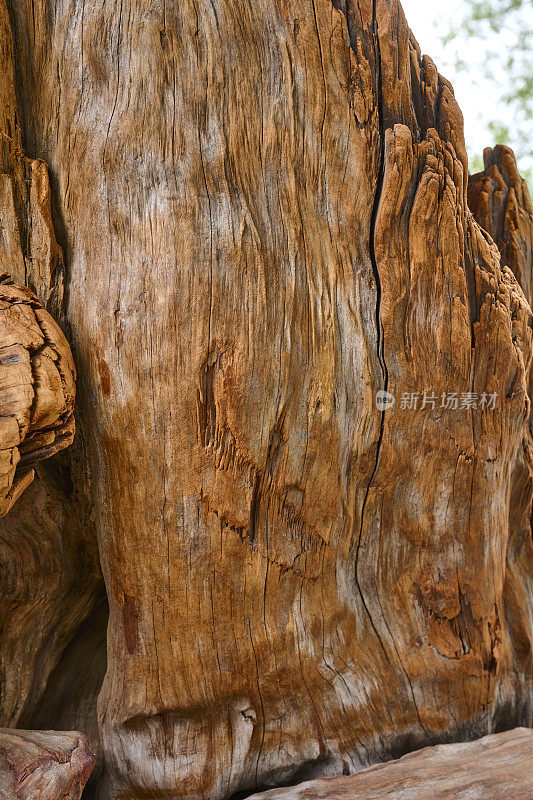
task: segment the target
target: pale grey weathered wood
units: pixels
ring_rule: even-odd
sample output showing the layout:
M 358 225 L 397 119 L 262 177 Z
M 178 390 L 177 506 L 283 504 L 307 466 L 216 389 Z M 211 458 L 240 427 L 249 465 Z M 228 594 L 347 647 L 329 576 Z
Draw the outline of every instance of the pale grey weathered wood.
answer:
M 87 739 L 83 734 L 77 732 L 31 731 L 0 729 L 0 800 L 79 800 L 82 790 L 90 775 L 94 764 L 94 756 Z
M 533 729 L 518 728 L 512 731 L 486 736 L 472 743 L 457 743 L 425 748 L 396 760 L 369 768 L 355 775 L 321 779 L 305 782 L 293 787 L 277 789 L 252 795 L 248 800 L 531 800 L 533 796 Z

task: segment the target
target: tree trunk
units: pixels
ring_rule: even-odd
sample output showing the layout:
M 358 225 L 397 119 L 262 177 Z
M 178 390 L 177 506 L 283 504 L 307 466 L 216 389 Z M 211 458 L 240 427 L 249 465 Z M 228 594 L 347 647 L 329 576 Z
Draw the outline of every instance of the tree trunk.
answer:
M 469 183 L 462 119 L 452 88 L 414 41 L 397 0 L 123 0 L 119 3 L 27 0 L 0 0 L 0 130 L 4 152 L 1 269 L 33 288 L 67 333 L 77 365 L 77 440 L 67 456 L 50 459 L 1 523 L 0 545 L 9 554 L 26 544 L 32 558 L 6 558 L 2 626 L 0 723 L 22 727 L 78 728 L 88 733 L 103 765 L 92 784 L 101 800 L 226 798 L 235 793 L 323 776 L 345 774 L 431 743 L 467 739 L 533 721 L 531 476 L 533 463 L 528 390 L 532 345 L 532 235 L 530 202 L 509 155 L 488 157 L 486 172 Z M 109 606 L 108 621 L 96 551 L 96 538 Z

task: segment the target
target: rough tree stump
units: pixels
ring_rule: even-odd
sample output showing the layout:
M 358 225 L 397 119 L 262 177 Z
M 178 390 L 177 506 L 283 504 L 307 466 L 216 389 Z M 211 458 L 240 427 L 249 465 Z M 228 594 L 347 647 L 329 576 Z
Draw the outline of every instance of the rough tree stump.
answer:
M 21 0 L 0 1 L 0 110 L 6 194 L 0 212 L 15 233 L 8 242 L 15 278 L 35 288 L 68 332 L 78 368 L 78 442 L 71 456 L 28 488 L 3 521 L 0 541 L 11 543 L 20 529 L 36 553 L 33 572 L 14 559 L 14 578 L 27 588 L 13 601 L 3 588 L 3 600 L 20 612 L 0 649 L 0 674 L 11 676 L 0 707 L 5 724 L 82 728 L 102 753 L 100 800 L 169 798 L 221 800 L 237 792 L 349 772 L 428 744 L 475 737 L 507 727 L 532 724 L 532 456 L 528 388 L 531 357 L 531 227 L 502 226 L 492 239 L 468 208 L 468 167 L 462 119 L 450 85 L 416 45 L 397 0 L 126 0 L 116 3 Z M 484 224 L 497 204 L 529 210 L 527 194 L 507 158 L 489 160 L 476 215 Z M 109 605 L 106 666 L 103 639 L 106 624 L 95 546 L 97 537 Z M 31 601 L 42 567 L 55 602 Z M 48 634 L 31 639 L 25 620 L 41 620 Z M 509 263 L 516 236 L 526 245 L 519 260 Z M 46 191 L 31 195 L 33 164 Z M 36 497 L 48 510 L 45 521 L 32 512 Z M 388 408 L 376 407 L 377 392 L 388 392 Z M 10 652 L 26 667 L 10 672 Z M 41 553 L 56 556 L 57 571 Z M 90 656 L 95 669 L 78 669 Z

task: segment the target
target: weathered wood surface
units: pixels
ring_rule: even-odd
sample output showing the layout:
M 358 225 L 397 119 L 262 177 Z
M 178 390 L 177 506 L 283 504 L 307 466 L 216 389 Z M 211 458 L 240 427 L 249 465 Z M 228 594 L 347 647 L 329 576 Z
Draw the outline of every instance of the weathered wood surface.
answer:
M 30 290 L 17 284 L 6 274 L 0 276 L 0 516 L 4 516 L 34 477 L 33 465 L 53 455 L 71 444 L 74 436 L 75 367 L 68 343 L 59 327 L 45 310 Z
M 511 268 L 520 283 L 529 302 L 533 299 L 532 293 L 533 263 L 533 207 L 526 183 L 521 177 L 513 154 L 510 148 L 501 145 L 494 148 L 486 148 L 484 154 L 485 170 L 470 177 L 468 189 L 468 201 L 470 209 L 481 226 L 489 232 L 500 250 L 502 262 Z
M 474 800 L 529 800 L 533 795 L 533 730 L 520 728 L 511 731 L 487 736 L 475 742 L 441 745 L 426 748 L 390 762 L 372 767 L 352 776 L 320 779 L 303 783 L 292 788 L 276 789 L 250 796 L 249 800 L 446 800 L 462 798 Z
M 3 474 L 2 512 L 17 499 L 11 511 L 0 522 L 0 724 L 5 726 L 67 730 L 79 728 L 90 734 L 93 747 L 98 748 L 95 702 L 105 668 L 105 614 L 93 612 L 102 605 L 102 588 L 90 501 L 82 478 L 83 440 L 79 435 L 71 458 L 51 454 L 72 442 L 75 367 L 65 338 L 47 311 L 69 330 L 63 311 L 64 263 L 52 223 L 52 199 L 47 168 L 43 160 L 27 158 L 23 153 L 15 89 L 12 37 L 6 6 L 2 0 L 0 12 L 0 269 L 34 290 L 42 304 L 28 291 L 3 280 L 0 286 L 0 375 L 1 455 L 8 468 Z M 80 626 L 85 638 L 82 646 L 77 638 Z M 7 437 L 13 427 L 13 442 Z
M 12 730 L 0 729 L 0 797 L 4 800 L 78 800 L 89 777 L 94 763 L 94 756 L 84 735 L 72 732 Z
M 67 541 L 68 575 L 81 571 L 76 543 L 91 551 L 92 530 L 98 537 L 110 608 L 107 670 L 97 705 L 104 768 L 99 790 L 101 798 L 225 798 L 234 792 L 348 772 L 428 743 L 475 737 L 498 728 L 533 723 L 532 636 L 531 444 L 527 387 L 531 360 L 531 309 L 519 283 L 467 206 L 468 173 L 461 114 L 450 86 L 414 42 L 397 0 L 191 0 L 162 2 L 76 3 L 59 0 L 9 0 L 14 49 L 6 14 L 2 58 L 16 68 L 17 100 L 6 68 L 0 80 L 8 138 L 14 139 L 19 108 L 26 157 L 44 159 L 51 172 L 54 221 L 67 266 L 48 271 L 42 285 L 66 322 L 78 368 L 79 449 L 70 464 L 79 524 L 45 525 L 45 542 Z M 93 567 L 69 622 L 48 612 L 46 626 L 60 626 L 56 646 L 46 636 L 25 671 L 24 720 L 39 713 L 39 694 L 54 708 L 54 684 L 36 677 L 41 659 L 65 681 L 81 657 L 72 633 L 90 613 L 98 583 Z M 397 403 L 382 412 L 374 401 L 379 390 L 391 392 Z M 76 699 L 69 710 L 70 725 L 89 710 Z M 8 537 L 20 522 L 15 507 L 4 520 Z M 419 393 L 419 408 L 402 408 L 401 397 Z M 458 407 L 441 407 L 442 394 L 457 393 Z M 42 525 L 22 523 L 41 542 Z M 32 620 L 27 595 L 15 601 Z M 479 407 L 459 406 L 472 392 Z M 421 408 L 423 391 L 436 397 Z M 527 292 L 531 274 L 518 275 Z

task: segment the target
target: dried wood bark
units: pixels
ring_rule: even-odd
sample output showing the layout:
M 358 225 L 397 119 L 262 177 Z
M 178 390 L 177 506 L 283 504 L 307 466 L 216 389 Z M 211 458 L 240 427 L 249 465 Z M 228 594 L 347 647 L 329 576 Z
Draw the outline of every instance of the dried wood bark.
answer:
M 84 735 L 79 733 L 28 731 L 0 729 L 0 795 L 3 800 L 78 800 L 90 774 L 94 763 L 94 756 Z
M 69 346 L 62 332 L 31 291 L 14 283 L 9 275 L 0 275 L 0 516 L 4 516 L 34 477 L 33 465 L 70 445 L 74 435 L 75 368 Z
M 100 637 L 105 631 L 105 615 L 93 613 L 103 602 L 90 499 L 83 485 L 83 442 L 79 436 L 73 457 L 53 455 L 73 440 L 74 367 L 69 347 L 53 317 L 69 329 L 63 312 L 64 264 L 52 223 L 51 194 L 47 168 L 42 160 L 27 158 L 23 153 L 15 87 L 12 35 L 5 0 L 1 0 L 0 15 L 0 272 L 5 270 L 38 295 L 3 278 L 0 284 L 0 367 L 1 425 L 0 450 L 5 466 L 0 510 L 4 513 L 19 498 L 0 524 L 0 724 L 6 726 L 84 729 L 97 750 L 95 698 L 105 667 L 105 648 Z M 77 634 L 80 626 L 85 635 L 85 652 L 81 656 Z M 68 680 L 69 692 L 62 688 Z M 85 707 L 92 700 L 90 712 Z
M 26 153 L 48 163 L 53 180 L 54 219 L 66 262 L 64 302 L 59 299 L 80 374 L 78 416 L 82 444 L 73 478 L 83 531 L 97 531 L 109 603 L 108 660 L 97 706 L 104 768 L 98 791 L 102 800 L 149 797 L 216 798 L 289 781 L 345 773 L 429 743 L 469 737 L 533 721 L 531 479 L 528 382 L 531 357 L 531 307 L 515 276 L 467 206 L 468 170 L 461 115 L 451 87 L 413 41 L 398 0 L 223 0 L 119 4 L 10 0 L 13 45 L 2 47 L 2 57 L 16 64 L 17 94 L 4 85 L 4 116 L 15 130 L 18 104 Z M 61 658 L 74 618 L 43 660 L 68 683 L 76 644 Z M 62 269 L 49 269 L 44 283 L 60 299 Z M 38 714 L 42 682 L 25 703 L 25 719 Z M 98 581 L 92 578 L 76 623 L 84 620 Z M 76 543 L 69 523 L 48 537 Z M 397 401 L 383 410 L 375 404 L 379 390 Z M 418 408 L 402 407 L 402 396 L 420 395 Z M 518 277 L 527 293 L 532 274 L 526 266 Z M 47 708 L 54 707 L 55 687 L 48 680 Z M 459 405 L 441 403 L 454 392 Z M 80 562 L 69 554 L 71 575 Z M 68 716 L 76 727 L 76 702 Z
M 485 170 L 470 177 L 468 189 L 468 200 L 469 206 L 477 221 L 492 237 L 500 250 L 502 262 L 511 269 L 522 287 L 528 301 L 532 303 L 533 249 L 533 207 L 526 182 L 521 177 L 513 154 L 510 148 L 501 145 L 494 148 L 486 148 L 484 154 Z
M 413 800 L 448 800 L 452 797 L 466 797 L 470 800 L 508 800 L 528 800 L 531 796 L 531 776 L 533 772 L 533 730 L 523 728 L 503 733 L 490 735 L 472 743 L 440 745 L 426 748 L 393 761 L 366 769 L 354 776 L 322 779 L 306 782 L 292 788 L 276 789 L 250 796 L 250 800 L 342 800 Z

